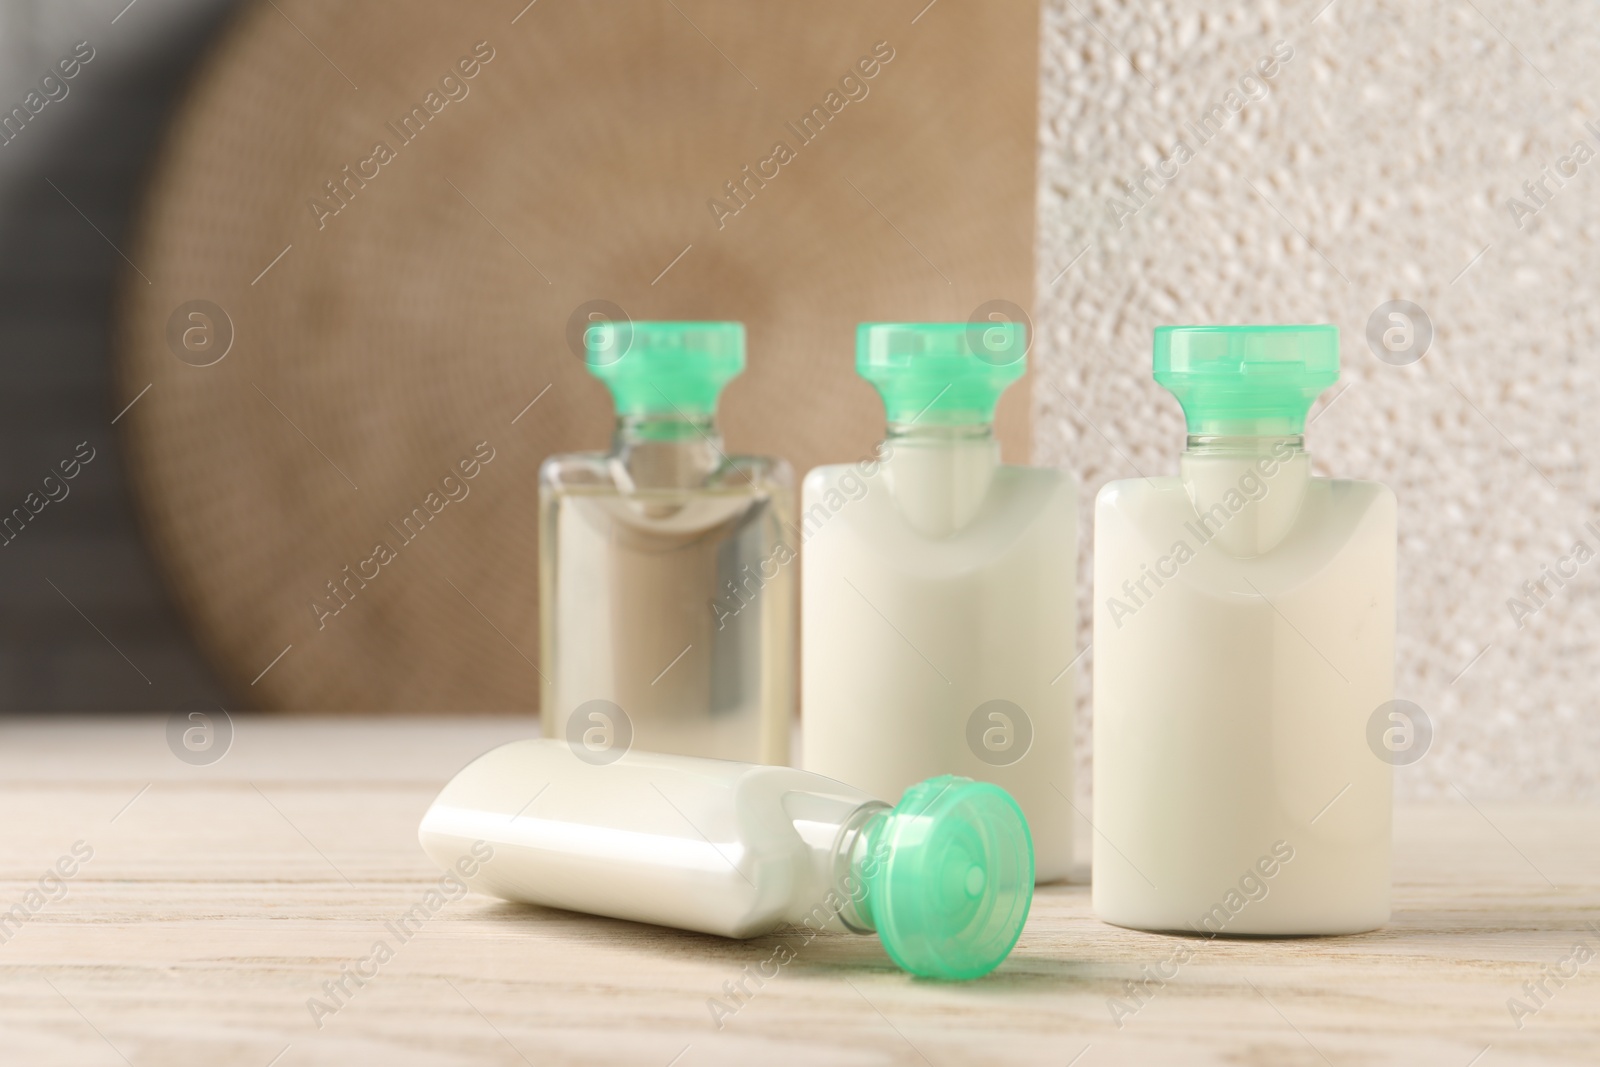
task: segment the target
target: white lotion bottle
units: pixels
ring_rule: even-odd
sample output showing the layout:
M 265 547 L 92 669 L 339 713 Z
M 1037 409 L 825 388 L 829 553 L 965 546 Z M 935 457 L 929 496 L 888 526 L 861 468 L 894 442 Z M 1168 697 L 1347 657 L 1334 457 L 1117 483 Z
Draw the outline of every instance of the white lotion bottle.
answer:
M 933 324 L 863 324 L 857 331 L 857 369 L 884 397 L 889 433 L 871 462 L 815 468 L 804 478 L 802 512 L 802 760 L 806 768 L 888 798 L 935 774 L 956 774 L 998 784 L 1016 798 L 1032 827 L 1039 882 L 1066 878 L 1072 861 L 1073 723 L 1075 688 L 1076 490 L 1070 476 L 1057 470 L 1002 464 L 991 424 L 1000 392 L 1024 373 L 1027 339 L 1021 325 Z
M 506 899 L 746 939 L 792 924 L 816 933 L 826 929 L 877 934 L 893 960 L 914 975 L 951 979 L 975 978 L 994 969 L 1011 951 L 1027 918 L 1033 887 L 1032 851 L 1026 822 L 1012 799 L 995 786 L 947 776 L 920 783 L 893 808 L 859 790 L 804 770 L 616 748 L 599 753 L 581 744 L 537 738 L 506 744 L 481 756 L 451 779 L 427 811 L 418 830 L 421 845 L 435 863 L 461 872 L 471 889 Z
M 1312 478 L 1302 438 L 1309 404 L 1339 376 L 1338 329 L 1316 326 L 1162 327 L 1155 334 L 1155 379 L 1178 397 L 1190 434 L 1178 476 L 1112 482 L 1101 489 L 1095 510 L 1093 907 L 1100 918 L 1120 926 L 1217 935 L 1353 934 L 1379 927 L 1389 918 L 1392 766 L 1369 745 L 1369 722 L 1393 696 L 1396 508 L 1393 492 L 1378 483 Z

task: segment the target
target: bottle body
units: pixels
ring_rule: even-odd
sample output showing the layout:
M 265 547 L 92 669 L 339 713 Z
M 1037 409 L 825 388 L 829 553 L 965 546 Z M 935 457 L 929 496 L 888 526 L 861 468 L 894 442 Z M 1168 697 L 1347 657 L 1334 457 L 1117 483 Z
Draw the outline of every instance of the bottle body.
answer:
M 1074 695 L 1076 543 L 1075 486 L 1056 470 L 1000 465 L 997 446 L 984 427 L 892 436 L 869 463 L 816 468 L 805 477 L 800 525 L 805 542 L 802 685 L 802 757 L 806 768 L 893 800 L 915 782 L 947 772 L 1000 785 L 1018 801 L 1032 830 L 1038 881 L 1062 879 L 1071 863 Z
M 541 721 L 546 738 L 601 736 L 603 748 L 618 743 L 656 751 L 770 763 L 786 763 L 794 701 L 795 569 L 785 533 L 792 510 L 792 480 L 786 463 L 758 457 L 725 458 L 713 437 L 700 438 L 693 425 L 656 438 L 630 438 L 638 430 L 623 428 L 613 452 L 552 456 L 541 468 Z
M 1393 493 L 1377 483 L 1309 478 L 1303 451 L 1260 441 L 1239 451 L 1185 455 L 1183 476 L 1110 482 L 1096 501 L 1094 581 L 1094 908 L 1103 920 L 1130 927 L 1218 934 L 1334 934 L 1371 930 L 1387 921 L 1390 910 L 1391 767 L 1367 746 L 1368 718 L 1393 695 L 1396 515 Z
M 466 880 L 472 889 L 506 899 L 740 938 L 755 937 L 785 923 L 810 922 L 815 927 L 847 925 L 852 913 L 848 897 L 830 898 L 829 891 L 848 874 L 853 841 L 868 817 L 888 807 L 854 788 L 794 769 L 629 750 L 608 764 L 590 763 L 561 740 L 538 739 L 509 743 L 486 754 L 455 776 L 429 809 L 418 833 L 424 849 L 440 866 L 453 867 L 466 856 L 479 860 Z

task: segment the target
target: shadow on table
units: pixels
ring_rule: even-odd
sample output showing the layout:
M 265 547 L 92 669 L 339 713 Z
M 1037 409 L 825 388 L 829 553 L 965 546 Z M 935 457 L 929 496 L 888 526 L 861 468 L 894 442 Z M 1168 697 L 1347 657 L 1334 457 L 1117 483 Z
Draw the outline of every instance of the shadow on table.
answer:
M 711 963 L 728 967 L 733 984 L 746 974 L 767 982 L 781 974 L 828 978 L 905 975 L 910 980 L 948 989 L 980 993 L 1065 992 L 1086 990 L 1106 980 L 1104 964 L 1012 956 L 990 975 L 964 983 L 923 980 L 907 975 L 892 961 L 876 936 L 827 931 L 820 934 L 800 926 L 788 926 L 769 934 L 744 940 L 528 904 L 497 901 L 483 905 L 481 918 L 510 922 L 530 933 L 559 936 L 565 941 L 589 941 L 609 949 L 641 953 L 657 961 Z

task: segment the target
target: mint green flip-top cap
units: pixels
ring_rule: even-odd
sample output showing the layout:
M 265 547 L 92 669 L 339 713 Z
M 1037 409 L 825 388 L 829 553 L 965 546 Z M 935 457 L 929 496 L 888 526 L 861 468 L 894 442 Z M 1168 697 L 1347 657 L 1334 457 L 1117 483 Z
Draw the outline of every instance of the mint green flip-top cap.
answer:
M 868 827 L 868 855 L 878 862 L 863 878 L 866 886 L 865 909 L 890 957 L 905 970 L 921 977 L 970 980 L 991 972 L 1006 958 L 1020 936 L 1030 908 L 1035 878 L 1033 846 L 1024 814 L 1009 794 L 996 785 L 945 774 L 910 787 L 895 808 Z
M 1026 370 L 1027 334 L 1023 324 L 1009 323 L 867 323 L 857 326 L 856 372 L 875 387 L 884 401 L 888 422 L 947 424 L 991 422 L 999 395 Z
M 1338 329 L 1331 324 L 1303 325 L 1209 326 L 1164 326 L 1155 328 L 1153 351 L 1153 378 L 1177 398 L 1185 414 L 1190 435 L 1296 435 L 1304 432 L 1306 414 L 1315 398 L 1338 379 L 1340 367 Z
M 622 321 L 593 323 L 585 332 L 586 364 L 589 372 L 608 386 L 618 415 L 676 414 L 693 417 L 713 415 L 719 395 L 725 385 L 745 369 L 745 329 L 737 322 Z

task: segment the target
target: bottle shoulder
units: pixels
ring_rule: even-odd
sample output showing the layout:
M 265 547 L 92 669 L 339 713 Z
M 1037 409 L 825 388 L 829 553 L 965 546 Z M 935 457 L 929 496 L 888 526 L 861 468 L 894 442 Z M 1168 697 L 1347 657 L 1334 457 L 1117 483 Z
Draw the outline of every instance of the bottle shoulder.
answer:
M 1175 491 L 1183 492 L 1182 482 L 1176 475 L 1111 480 L 1103 484 L 1095 494 L 1096 509 L 1112 508 Z
M 911 496 L 928 486 L 895 486 L 885 468 L 864 472 L 855 464 L 813 468 L 804 479 L 798 519 L 807 550 L 823 566 L 822 558 L 864 553 L 900 572 L 948 575 L 1043 553 L 1053 556 L 1075 555 L 1078 534 L 1077 481 L 1059 469 L 1010 465 L 997 468 L 975 508 L 946 530 L 931 531 L 917 522 L 915 509 L 929 502 Z
M 746 476 L 760 483 L 792 490 L 794 482 L 793 468 L 788 461 L 780 457 L 757 455 L 735 455 L 729 457 L 728 461 L 718 473 L 723 481 L 734 479 L 744 480 Z
M 802 478 L 802 491 L 808 493 L 825 490 L 838 485 L 846 478 L 852 475 L 857 479 L 866 480 L 875 478 L 882 471 L 882 461 L 874 459 L 853 463 L 826 464 L 810 468 Z
M 819 465 L 808 470 L 802 480 L 802 493 L 810 497 L 838 488 L 852 488 L 859 484 L 875 483 L 886 468 L 886 460 L 873 459 L 852 463 Z M 1002 464 L 995 468 L 994 479 L 1011 485 L 1039 491 L 1068 489 L 1076 495 L 1077 481 L 1071 472 L 1061 468 L 1020 464 Z
M 694 492 L 703 490 L 724 493 L 745 491 L 757 495 L 785 495 L 793 491 L 793 472 L 789 462 L 779 457 L 752 455 L 728 455 L 703 477 L 690 483 L 661 486 L 628 485 L 626 471 L 615 453 L 598 451 L 551 454 L 540 464 L 539 487 L 546 492 Z
M 1181 478 L 1170 477 L 1109 483 L 1097 495 L 1094 525 L 1096 580 L 1116 582 L 1143 563 L 1161 567 L 1169 557 L 1197 561 L 1182 568 L 1185 583 L 1234 592 L 1232 575 L 1248 569 L 1259 588 L 1273 595 L 1298 588 L 1343 560 L 1360 559 L 1364 567 L 1387 558 L 1391 571 L 1396 537 L 1396 496 L 1387 485 L 1369 480 L 1309 478 L 1298 504 L 1281 537 L 1257 549 L 1232 538 L 1236 532 L 1247 536 L 1254 528 L 1253 500 L 1223 497 L 1209 509 L 1198 512 Z
M 1187 499 L 1188 493 L 1181 478 L 1174 474 L 1154 477 L 1112 480 L 1102 485 L 1095 495 L 1096 510 L 1139 507 L 1148 501 L 1177 496 Z M 1337 500 L 1360 506 L 1377 505 L 1394 508 L 1397 500 L 1393 491 L 1386 483 L 1357 479 L 1313 477 L 1307 480 L 1308 491 L 1327 494 Z
M 600 451 L 557 453 L 547 456 L 541 463 L 539 469 L 539 481 L 541 486 L 554 488 L 574 484 L 611 484 L 613 480 L 608 468 L 608 454 Z

